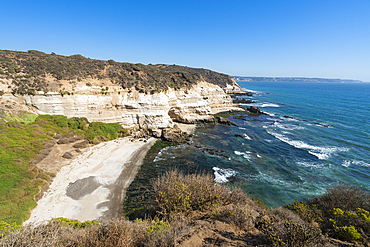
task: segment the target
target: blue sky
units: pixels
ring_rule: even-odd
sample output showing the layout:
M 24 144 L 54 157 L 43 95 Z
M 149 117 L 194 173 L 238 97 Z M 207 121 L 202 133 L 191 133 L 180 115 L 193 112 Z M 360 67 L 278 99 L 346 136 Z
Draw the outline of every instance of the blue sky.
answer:
M 193 67 L 207 68 L 232 75 L 247 76 L 289 76 L 357 79 L 370 82 L 370 0 L 319 0 L 295 0 L 213 1 L 190 0 L 164 1 L 108 1 L 2 1 L 0 12 L 0 49 L 24 51 L 34 49 L 49 53 L 53 52 L 63 55 L 79 54 L 94 59 L 113 59 L 120 62 L 177 64 Z

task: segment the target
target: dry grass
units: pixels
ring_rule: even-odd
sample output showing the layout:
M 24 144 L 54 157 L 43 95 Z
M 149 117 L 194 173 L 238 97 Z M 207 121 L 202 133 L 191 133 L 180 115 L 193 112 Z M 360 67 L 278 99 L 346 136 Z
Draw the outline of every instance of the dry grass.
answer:
M 213 177 L 208 174 L 186 175 L 176 169 L 168 172 L 157 180 L 154 184 L 155 198 L 157 212 L 167 218 L 171 218 L 176 215 L 187 214 L 191 211 L 196 210 L 213 210 L 220 206 L 223 206 L 233 204 L 237 205 L 246 202 L 246 195 L 238 188 L 231 191 L 226 187 L 215 183 Z
M 166 173 L 154 183 L 156 203 L 149 218 L 132 221 L 120 219 L 94 224 L 57 219 L 45 225 L 33 226 L 28 226 L 18 229 L 11 226 L 4 230 L 0 242 L 0 246 L 79 246 L 83 247 L 92 246 L 146 246 L 150 247 L 159 246 L 175 246 L 184 243 L 190 239 L 198 241 L 195 246 L 202 245 L 206 240 L 216 243 L 226 243 L 236 245 L 254 246 L 258 243 L 267 246 L 344 246 L 331 244 L 327 237 L 323 235 L 320 228 L 324 229 L 322 223 L 316 222 L 317 218 L 306 212 L 311 209 L 306 205 L 298 202 L 293 206 L 287 208 L 269 209 L 247 197 L 238 188 L 231 191 L 226 187 L 215 183 L 212 176 L 205 174 L 187 175 L 175 170 Z M 342 240 L 353 241 L 355 226 L 361 233 L 361 238 L 357 238 L 363 243 L 367 243 L 367 231 L 364 227 L 370 219 L 370 213 L 363 209 L 354 212 L 338 210 L 330 210 L 331 216 L 342 229 L 337 233 L 343 235 Z M 341 204 L 355 206 L 359 205 L 366 206 L 367 193 L 354 188 L 342 187 L 331 190 L 321 198 L 312 200 L 322 203 L 330 208 L 334 205 L 341 206 Z M 354 196 L 352 202 L 341 202 L 338 198 L 346 198 L 350 195 Z M 351 220 L 352 228 L 344 224 L 345 220 Z M 199 230 L 204 232 L 208 237 L 203 237 Z M 303 212 L 303 218 L 296 212 Z M 190 235 L 194 233 L 194 238 Z
M 171 224 L 167 222 L 155 221 L 137 221 L 133 222 L 122 219 L 117 219 L 98 225 L 94 225 L 84 228 L 73 228 L 73 226 L 64 224 L 58 220 L 52 221 L 45 225 L 34 226 L 30 225 L 14 231 L 7 234 L 3 234 L 0 240 L 0 245 L 5 247 L 30 246 L 46 247 L 47 246 L 74 246 L 79 247 L 102 246 L 122 247 L 141 246 L 174 246 L 176 240 L 184 231 L 184 227 L 182 223 L 178 222 L 174 222 Z

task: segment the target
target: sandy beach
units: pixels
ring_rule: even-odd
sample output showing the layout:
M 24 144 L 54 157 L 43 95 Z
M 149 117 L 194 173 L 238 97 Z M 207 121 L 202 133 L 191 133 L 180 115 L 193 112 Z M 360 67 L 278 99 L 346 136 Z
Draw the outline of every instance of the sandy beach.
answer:
M 121 216 L 125 194 L 130 184 L 134 178 L 147 152 L 157 139 L 151 138 L 145 142 L 136 140 L 132 142 L 130 138 L 121 138 L 112 141 L 106 142 L 90 148 L 88 150 L 77 157 L 68 165 L 61 168 L 54 179 L 49 189 L 38 202 L 37 206 L 31 213 L 31 217 L 23 224 L 34 223 L 41 223 L 49 220 L 53 218 L 62 217 L 83 221 L 90 220 L 104 220 Z

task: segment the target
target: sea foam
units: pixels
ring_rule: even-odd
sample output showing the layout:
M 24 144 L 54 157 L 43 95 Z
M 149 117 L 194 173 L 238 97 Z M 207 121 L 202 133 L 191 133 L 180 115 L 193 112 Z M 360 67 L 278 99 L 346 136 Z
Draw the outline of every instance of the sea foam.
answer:
M 248 135 L 244 133 L 243 136 L 244 138 L 248 140 L 252 140 Z
M 223 183 L 228 182 L 228 178 L 229 178 L 236 175 L 236 172 L 234 170 L 230 169 L 222 169 L 217 167 L 213 167 L 215 177 L 214 181 L 218 183 Z
M 286 143 L 297 148 L 306 150 L 311 154 L 315 156 L 321 160 L 327 159 L 333 154 L 339 151 L 346 151 L 350 150 L 348 148 L 336 147 L 332 147 L 328 146 L 326 147 L 321 147 L 308 144 L 302 141 L 294 140 L 289 139 L 289 138 L 281 134 L 275 132 L 269 129 L 267 131 L 269 134 Z
M 250 152 L 246 151 L 247 152 L 234 151 L 235 154 L 241 156 L 242 156 L 248 160 L 249 162 L 251 158 Z
M 351 160 L 347 160 L 343 162 L 342 165 L 342 166 L 347 167 L 349 167 L 351 165 L 356 165 L 366 167 L 370 167 L 370 164 L 367 163 L 362 161 L 355 160 L 349 161 Z

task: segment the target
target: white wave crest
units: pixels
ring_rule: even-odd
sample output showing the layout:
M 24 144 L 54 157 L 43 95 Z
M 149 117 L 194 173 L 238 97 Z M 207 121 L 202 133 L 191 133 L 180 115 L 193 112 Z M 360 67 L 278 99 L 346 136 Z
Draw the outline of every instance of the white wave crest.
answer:
M 246 92 L 250 92 L 256 94 L 261 94 L 264 92 L 252 90 L 246 88 L 242 88 L 242 91 Z
M 310 162 L 300 161 L 302 162 L 297 162 L 297 165 L 302 166 L 307 168 L 316 169 L 322 169 L 325 167 L 323 166 L 325 165 L 314 162 Z
M 244 138 L 248 140 L 252 140 L 248 135 L 244 133 L 243 136 Z
M 342 165 L 342 166 L 347 167 L 349 167 L 351 165 L 356 165 L 366 167 L 370 167 L 370 164 L 367 163 L 363 161 L 354 160 L 350 161 L 351 160 L 347 160 L 343 162 Z
M 161 157 L 165 154 L 167 154 L 166 150 L 167 150 L 171 147 L 166 147 L 162 149 L 161 150 L 157 155 L 153 161 L 153 162 L 157 162 L 161 160 L 165 160 L 165 158 Z
M 247 106 L 253 105 L 261 108 L 270 107 L 278 108 L 281 107 L 280 105 L 272 103 L 266 102 L 262 102 L 264 103 L 239 103 L 240 105 Z M 270 113 L 270 114 L 267 115 L 274 115 Z
M 249 162 L 251 158 L 250 152 L 246 151 L 247 152 L 234 151 L 235 154 L 241 156 L 242 156 L 248 160 Z
M 317 157 L 321 160 L 328 159 L 332 154 L 337 152 L 340 151 L 346 151 L 350 150 L 348 148 L 336 147 L 329 147 L 331 146 L 324 147 L 314 146 L 306 143 L 302 141 L 292 140 L 285 136 L 281 134 L 275 132 L 268 129 L 267 131 L 269 134 L 286 143 L 297 148 L 306 150 L 311 154 Z
M 280 107 L 280 105 L 266 102 L 267 103 L 262 103 L 261 102 L 260 107 L 276 107 L 276 108 Z
M 218 183 L 223 183 L 228 182 L 228 178 L 229 178 L 236 175 L 236 172 L 234 170 L 230 169 L 222 169 L 217 167 L 213 167 L 215 177 L 214 181 Z
M 306 128 L 301 126 L 289 124 L 282 124 L 279 122 L 275 121 L 273 124 L 273 126 L 275 126 L 281 129 L 296 130 L 301 130 Z

